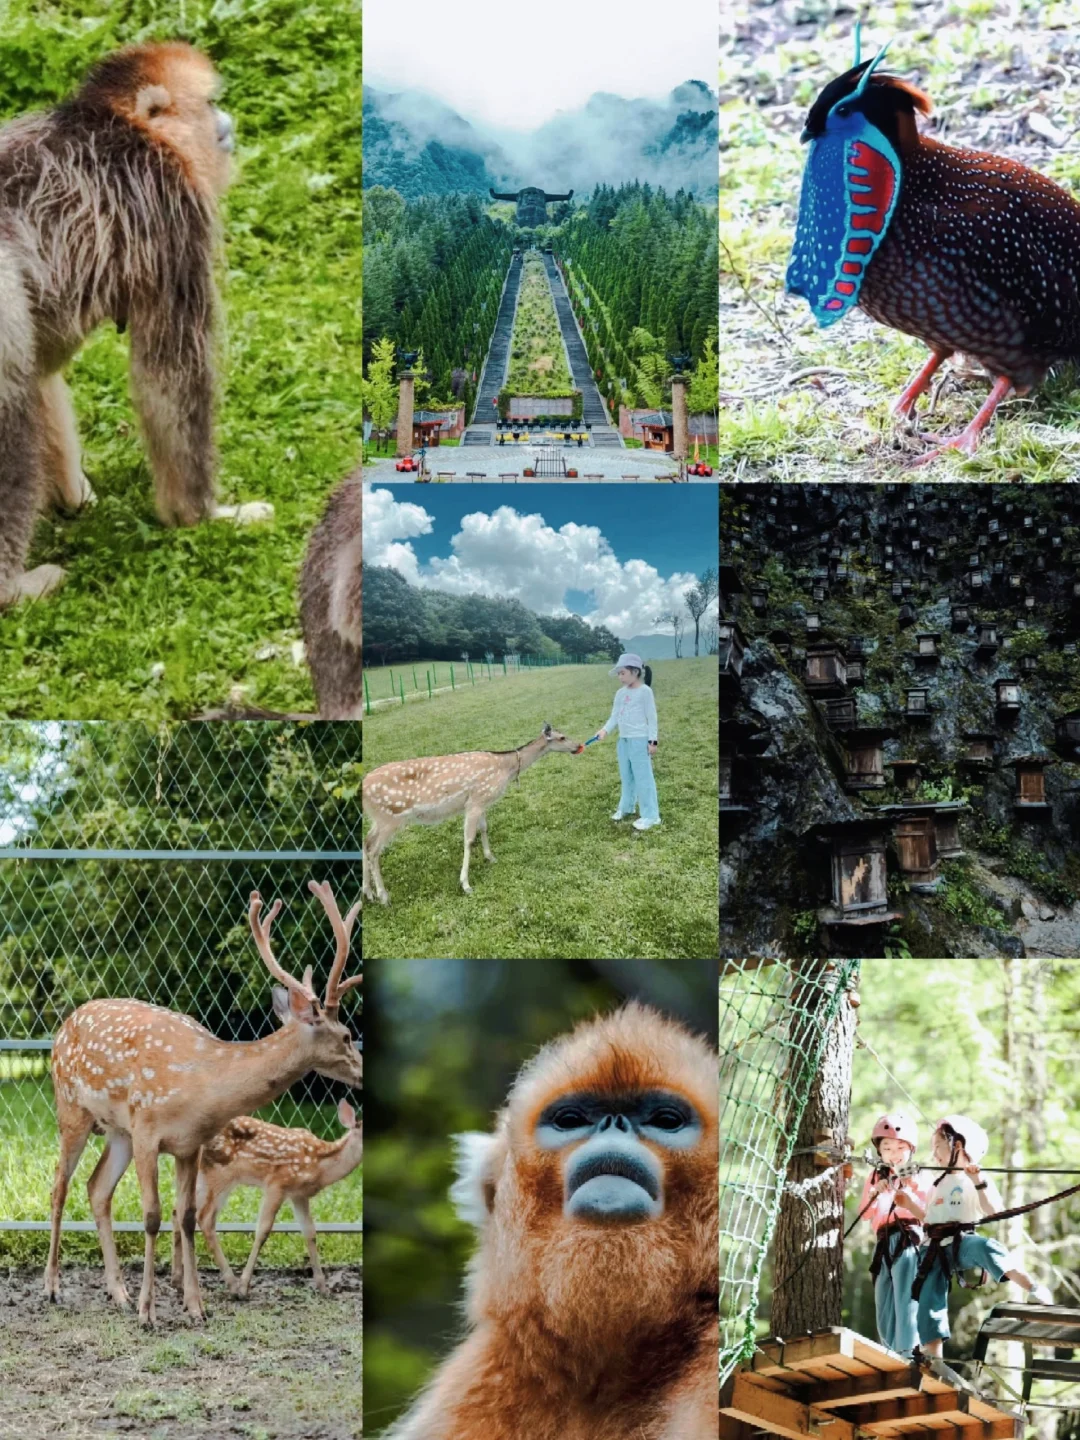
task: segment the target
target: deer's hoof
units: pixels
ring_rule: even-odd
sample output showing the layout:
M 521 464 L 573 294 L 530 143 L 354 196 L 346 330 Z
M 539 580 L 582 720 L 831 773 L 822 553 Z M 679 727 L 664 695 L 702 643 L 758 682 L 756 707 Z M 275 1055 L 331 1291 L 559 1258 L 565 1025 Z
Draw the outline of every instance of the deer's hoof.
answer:
M 142 1328 L 147 1329 L 153 1329 L 156 1324 L 156 1317 L 154 1309 L 144 1310 L 140 1307 L 139 1316 L 139 1323 Z
M 130 1310 L 132 1301 L 129 1294 L 124 1286 L 120 1285 L 119 1287 L 110 1289 L 110 1295 L 115 1304 L 122 1310 Z

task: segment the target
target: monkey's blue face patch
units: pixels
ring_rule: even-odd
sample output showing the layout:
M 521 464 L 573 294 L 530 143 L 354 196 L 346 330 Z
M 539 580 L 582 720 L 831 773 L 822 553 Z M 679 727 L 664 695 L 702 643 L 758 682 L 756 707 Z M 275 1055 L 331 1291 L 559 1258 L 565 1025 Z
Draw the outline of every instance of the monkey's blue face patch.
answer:
M 842 115 L 843 101 L 830 113 L 824 133 L 811 141 L 803 177 L 795 241 L 786 276 L 786 291 L 805 297 L 822 328 L 833 324 L 857 304 L 865 270 L 886 233 L 899 196 L 901 177 L 900 161 L 888 138 L 857 109 Z

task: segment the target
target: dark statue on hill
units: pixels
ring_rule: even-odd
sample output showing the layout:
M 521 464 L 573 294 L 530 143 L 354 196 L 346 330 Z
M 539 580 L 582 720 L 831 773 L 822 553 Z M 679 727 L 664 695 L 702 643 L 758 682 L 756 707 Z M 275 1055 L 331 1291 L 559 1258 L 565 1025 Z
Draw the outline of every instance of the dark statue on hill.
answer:
M 574 190 L 564 194 L 549 194 L 539 187 L 527 187 L 513 193 L 498 193 L 490 188 L 490 196 L 496 200 L 515 202 L 517 206 L 516 223 L 521 228 L 535 228 L 547 223 L 546 205 L 550 203 L 571 200 Z

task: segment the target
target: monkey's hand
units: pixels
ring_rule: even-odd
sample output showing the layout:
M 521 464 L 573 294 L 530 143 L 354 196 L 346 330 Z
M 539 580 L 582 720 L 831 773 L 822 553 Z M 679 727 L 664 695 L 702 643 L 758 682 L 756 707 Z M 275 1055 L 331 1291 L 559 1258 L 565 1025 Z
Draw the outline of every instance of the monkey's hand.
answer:
M 235 505 L 215 504 L 211 519 L 232 520 L 238 525 L 262 523 L 274 519 L 274 507 L 270 502 L 254 501 Z
M 0 590 L 0 609 L 26 599 L 39 599 L 51 593 L 61 585 L 66 577 L 66 572 L 62 567 L 52 564 L 42 564 L 16 577 L 12 585 L 6 590 Z

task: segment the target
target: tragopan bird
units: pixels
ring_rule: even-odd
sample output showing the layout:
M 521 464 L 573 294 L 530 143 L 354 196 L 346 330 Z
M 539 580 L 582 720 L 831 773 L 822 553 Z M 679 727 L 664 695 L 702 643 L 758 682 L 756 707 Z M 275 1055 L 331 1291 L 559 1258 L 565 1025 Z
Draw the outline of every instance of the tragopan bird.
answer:
M 965 429 L 916 463 L 921 463 L 952 447 L 970 455 L 998 405 L 1011 394 L 1024 395 L 1059 361 L 1080 360 L 1080 204 L 1062 188 L 1026 166 L 994 154 L 949 146 L 919 133 L 915 116 L 930 113 L 930 98 L 902 78 L 876 73 L 884 48 L 871 60 L 857 65 L 826 85 L 811 108 L 801 140 L 810 144 L 801 190 L 796 237 L 787 273 L 787 290 L 806 299 L 821 326 L 833 324 L 857 304 L 877 321 L 920 338 L 933 353 L 894 406 L 896 414 L 909 418 L 937 368 L 956 351 L 970 354 L 996 378 L 988 398 Z

